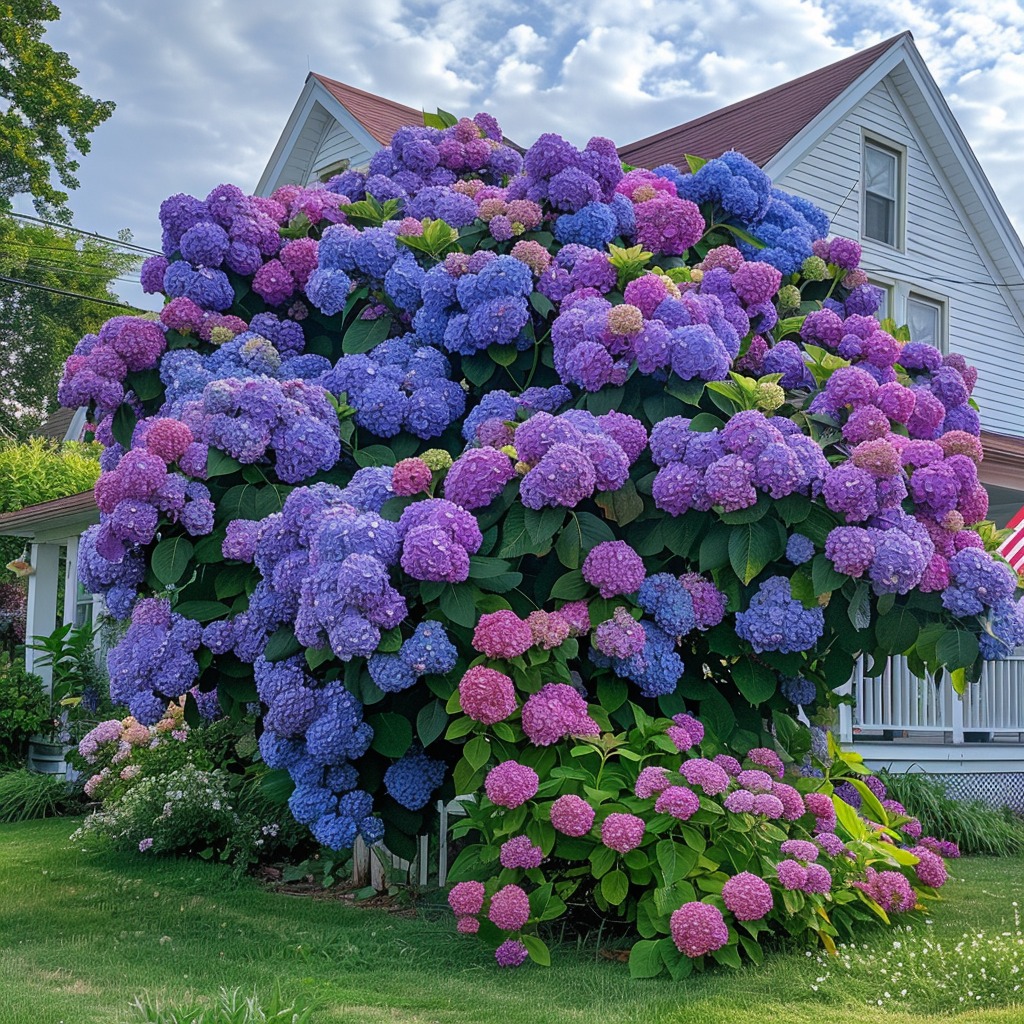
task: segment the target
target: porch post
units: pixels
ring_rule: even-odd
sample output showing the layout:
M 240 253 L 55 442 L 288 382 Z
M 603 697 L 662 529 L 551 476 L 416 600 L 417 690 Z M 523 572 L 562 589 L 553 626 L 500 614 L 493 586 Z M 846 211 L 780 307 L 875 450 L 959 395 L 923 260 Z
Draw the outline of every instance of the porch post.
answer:
M 952 696 L 952 743 L 956 745 L 960 745 L 964 744 L 964 707 L 963 698 L 958 694 L 954 692 Z
M 78 584 L 77 572 L 78 562 L 79 537 L 77 535 L 67 538 L 66 545 L 65 587 L 64 599 L 63 623 L 75 623 L 77 610 Z
M 839 705 L 839 742 L 845 746 L 853 743 L 853 707 L 846 703 Z M 855 682 L 859 684 L 863 671 L 863 660 L 859 658 L 855 665 L 853 677 L 841 687 L 836 690 L 837 694 L 846 695 L 853 693 L 856 699 L 861 688 L 858 684 L 855 688 Z
M 31 549 L 31 561 L 34 571 L 29 577 L 26 622 L 26 669 L 42 677 L 45 691 L 49 694 L 52 684 L 52 672 L 50 666 L 38 666 L 38 660 L 43 657 L 42 652 L 32 651 L 27 645 L 37 636 L 50 636 L 56 625 L 56 619 L 60 546 L 55 544 L 43 544 L 33 543 Z

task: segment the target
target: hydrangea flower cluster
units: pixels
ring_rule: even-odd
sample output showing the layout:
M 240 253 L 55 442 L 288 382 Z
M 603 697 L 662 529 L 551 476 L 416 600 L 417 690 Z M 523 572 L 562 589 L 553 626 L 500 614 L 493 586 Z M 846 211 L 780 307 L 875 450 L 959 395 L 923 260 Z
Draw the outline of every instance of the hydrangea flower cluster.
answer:
M 784 417 L 767 417 L 756 409 L 735 414 L 724 428 L 704 433 L 692 430 L 689 418 L 675 416 L 661 420 L 652 431 L 650 444 L 653 461 L 659 468 L 652 490 L 657 507 L 675 517 L 691 509 L 706 511 L 716 506 L 729 513 L 755 505 L 760 491 L 776 499 L 797 493 L 814 497 L 819 492 L 830 470 L 821 447 Z
M 390 438 L 405 430 L 425 440 L 440 436 L 450 423 L 462 416 L 465 408 L 465 392 L 450 379 L 451 371 L 447 358 L 435 348 L 417 345 L 416 335 L 406 335 L 382 343 L 365 355 L 345 355 L 320 378 L 320 383 L 335 396 L 344 395 L 346 402 L 356 410 L 355 423 L 378 437 Z
M 612 412 L 598 418 L 579 409 L 554 416 L 543 411 L 536 413 L 517 426 L 513 441 L 518 459 L 525 472 L 520 483 L 520 500 L 528 509 L 562 506 L 573 508 L 596 492 L 617 491 L 628 478 L 630 468 L 646 444 L 646 433 L 638 420 Z

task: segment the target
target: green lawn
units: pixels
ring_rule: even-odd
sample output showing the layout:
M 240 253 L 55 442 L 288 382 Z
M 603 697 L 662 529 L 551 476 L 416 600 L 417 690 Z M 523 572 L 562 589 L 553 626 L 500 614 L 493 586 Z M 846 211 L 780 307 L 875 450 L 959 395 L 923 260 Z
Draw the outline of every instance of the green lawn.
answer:
M 54 820 L 0 828 L 0 1024 L 114 1024 L 131 1020 L 126 1004 L 143 990 L 171 1001 L 215 994 L 221 985 L 269 994 L 276 980 L 287 997 L 314 996 L 320 1004 L 316 1022 L 411 1022 L 531 1024 L 574 1022 L 744 1024 L 857 1024 L 880 1015 L 894 1024 L 937 1020 L 947 1003 L 937 994 L 923 1011 L 877 1011 L 872 1004 L 886 983 L 877 977 L 853 977 L 847 989 L 819 995 L 810 989 L 820 968 L 805 956 L 774 954 L 762 968 L 715 972 L 677 984 L 667 980 L 632 982 L 624 965 L 595 958 L 594 949 L 556 948 L 554 967 L 502 972 L 476 943 L 456 936 L 450 917 L 429 913 L 412 918 L 268 892 L 251 880 L 237 881 L 219 866 L 189 861 L 165 861 L 77 848 L 66 840 L 74 821 Z M 1024 904 L 1024 861 L 975 858 L 955 863 L 947 898 L 935 908 L 931 932 L 944 941 L 982 929 L 996 933 L 1013 927 L 1013 899 Z M 1024 1022 L 1024 994 L 1018 1004 L 961 1013 L 957 1021 Z M 876 934 L 871 944 L 887 946 L 890 938 Z

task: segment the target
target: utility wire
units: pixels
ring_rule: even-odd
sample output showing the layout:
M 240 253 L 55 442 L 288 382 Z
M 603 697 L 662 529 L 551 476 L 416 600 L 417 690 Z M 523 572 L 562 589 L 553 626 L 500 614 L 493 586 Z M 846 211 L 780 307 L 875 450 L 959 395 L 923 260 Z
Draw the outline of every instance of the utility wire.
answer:
M 128 304 L 86 295 L 37 283 L 9 277 L 4 275 L 0 275 L 0 281 L 20 286 L 44 291 L 64 296 L 76 298 L 81 300 L 142 313 L 151 312 Z
M 164 255 L 156 250 L 129 242 L 92 232 L 68 226 L 61 223 L 23 214 L 11 213 L 12 218 L 24 220 L 40 224 L 60 230 L 94 238 L 122 247 L 153 255 Z

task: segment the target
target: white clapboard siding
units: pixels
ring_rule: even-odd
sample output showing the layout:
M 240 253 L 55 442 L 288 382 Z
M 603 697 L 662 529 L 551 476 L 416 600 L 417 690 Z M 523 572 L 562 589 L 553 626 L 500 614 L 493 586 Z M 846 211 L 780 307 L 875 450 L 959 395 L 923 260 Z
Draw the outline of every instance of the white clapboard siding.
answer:
M 349 160 L 349 167 L 353 169 L 364 167 L 369 161 L 372 155 L 361 142 L 355 139 L 349 130 L 333 118 L 330 118 L 323 132 L 309 166 L 308 183 L 315 183 L 326 168 L 332 167 L 343 160 Z
M 1006 373 L 1009 366 L 1019 366 L 1024 358 L 1024 337 L 1006 299 L 990 281 L 990 269 L 976 242 L 968 214 L 960 207 L 920 132 L 908 126 L 909 114 L 888 78 L 878 83 L 809 154 L 777 180 L 778 186 L 815 202 L 831 216 L 833 233 L 860 239 L 860 202 L 861 146 L 864 132 L 905 148 L 907 175 L 905 249 L 903 253 L 862 238 L 865 269 L 880 279 L 896 281 L 904 292 L 915 290 L 947 300 L 949 349 L 961 353 L 979 369 L 979 381 L 974 394 L 982 410 L 982 427 L 996 433 L 1024 436 L 1024 382 L 1019 374 Z

